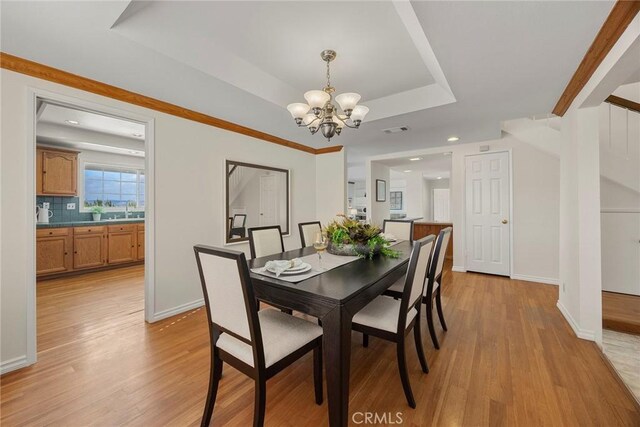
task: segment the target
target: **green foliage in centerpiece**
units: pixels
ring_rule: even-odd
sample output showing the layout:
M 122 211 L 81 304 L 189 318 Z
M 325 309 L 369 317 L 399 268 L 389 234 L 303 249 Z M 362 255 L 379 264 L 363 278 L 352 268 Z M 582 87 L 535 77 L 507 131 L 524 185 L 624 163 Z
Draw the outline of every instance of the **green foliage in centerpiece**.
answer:
M 390 249 L 390 242 L 383 236 L 380 228 L 376 226 L 368 224 L 362 224 L 358 221 L 341 215 L 340 218 L 329 223 L 326 227 L 326 231 L 329 242 L 327 251 L 334 254 L 343 255 L 356 255 L 371 258 L 378 253 L 384 256 L 395 258 L 399 258 L 400 252 Z

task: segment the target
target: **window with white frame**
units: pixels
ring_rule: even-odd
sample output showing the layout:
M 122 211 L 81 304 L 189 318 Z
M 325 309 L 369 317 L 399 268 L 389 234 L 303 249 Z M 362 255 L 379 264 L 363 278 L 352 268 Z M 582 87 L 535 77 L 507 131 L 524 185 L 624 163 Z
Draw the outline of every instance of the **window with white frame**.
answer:
M 391 191 L 390 194 L 390 210 L 402 210 L 403 208 L 403 195 L 402 191 Z
M 95 206 L 102 206 L 107 210 L 122 210 L 127 206 L 133 210 L 143 210 L 145 203 L 145 177 L 144 170 L 135 168 L 85 163 L 83 173 L 84 183 L 81 203 L 86 209 Z

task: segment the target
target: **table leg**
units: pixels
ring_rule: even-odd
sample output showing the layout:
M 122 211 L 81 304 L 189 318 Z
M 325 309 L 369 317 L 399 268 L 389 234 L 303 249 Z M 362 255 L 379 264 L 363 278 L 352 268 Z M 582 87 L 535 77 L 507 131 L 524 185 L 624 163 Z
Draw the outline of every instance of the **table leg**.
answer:
M 325 362 L 329 416 L 329 423 L 332 427 L 348 425 L 349 382 L 350 370 L 351 328 L 352 318 L 343 307 L 336 307 L 322 318 L 323 336 L 323 346 L 325 357 Z

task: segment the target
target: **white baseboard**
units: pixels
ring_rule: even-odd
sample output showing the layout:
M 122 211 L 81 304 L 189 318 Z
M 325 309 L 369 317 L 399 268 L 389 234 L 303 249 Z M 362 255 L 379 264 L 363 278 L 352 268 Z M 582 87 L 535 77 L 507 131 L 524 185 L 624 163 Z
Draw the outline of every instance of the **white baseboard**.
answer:
M 3 362 L 0 365 L 0 374 L 4 374 L 24 367 L 28 366 L 29 364 L 27 360 L 27 356 L 23 355 Z
M 515 280 L 520 280 L 533 282 L 559 286 L 559 281 L 558 279 L 542 277 L 526 275 L 516 274 L 512 274 L 510 277 Z
M 452 271 L 455 272 L 466 272 L 466 268 L 465 268 L 461 266 L 457 266 L 453 265 L 452 267 Z
M 200 299 L 195 301 L 188 303 L 183 304 L 175 307 L 158 312 L 154 313 L 152 317 L 151 323 L 180 314 L 193 309 L 198 308 L 204 305 L 204 299 Z
M 595 332 L 593 331 L 581 329 L 573 318 L 569 312 L 558 299 L 557 307 L 560 311 L 571 327 L 578 338 L 591 341 L 595 341 Z

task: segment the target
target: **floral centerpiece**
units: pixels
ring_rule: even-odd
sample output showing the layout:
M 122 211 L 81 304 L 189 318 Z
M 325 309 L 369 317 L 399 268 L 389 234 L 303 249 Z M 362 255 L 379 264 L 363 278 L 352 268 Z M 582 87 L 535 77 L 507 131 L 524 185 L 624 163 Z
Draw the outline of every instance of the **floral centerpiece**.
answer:
M 368 224 L 363 224 L 356 220 L 340 215 L 341 217 L 329 223 L 326 227 L 326 232 L 328 241 L 327 252 L 337 255 L 354 255 L 371 258 L 375 255 L 380 254 L 387 257 L 396 258 L 401 254 L 397 251 L 390 249 L 390 243 L 383 235 L 380 228 L 376 226 Z

